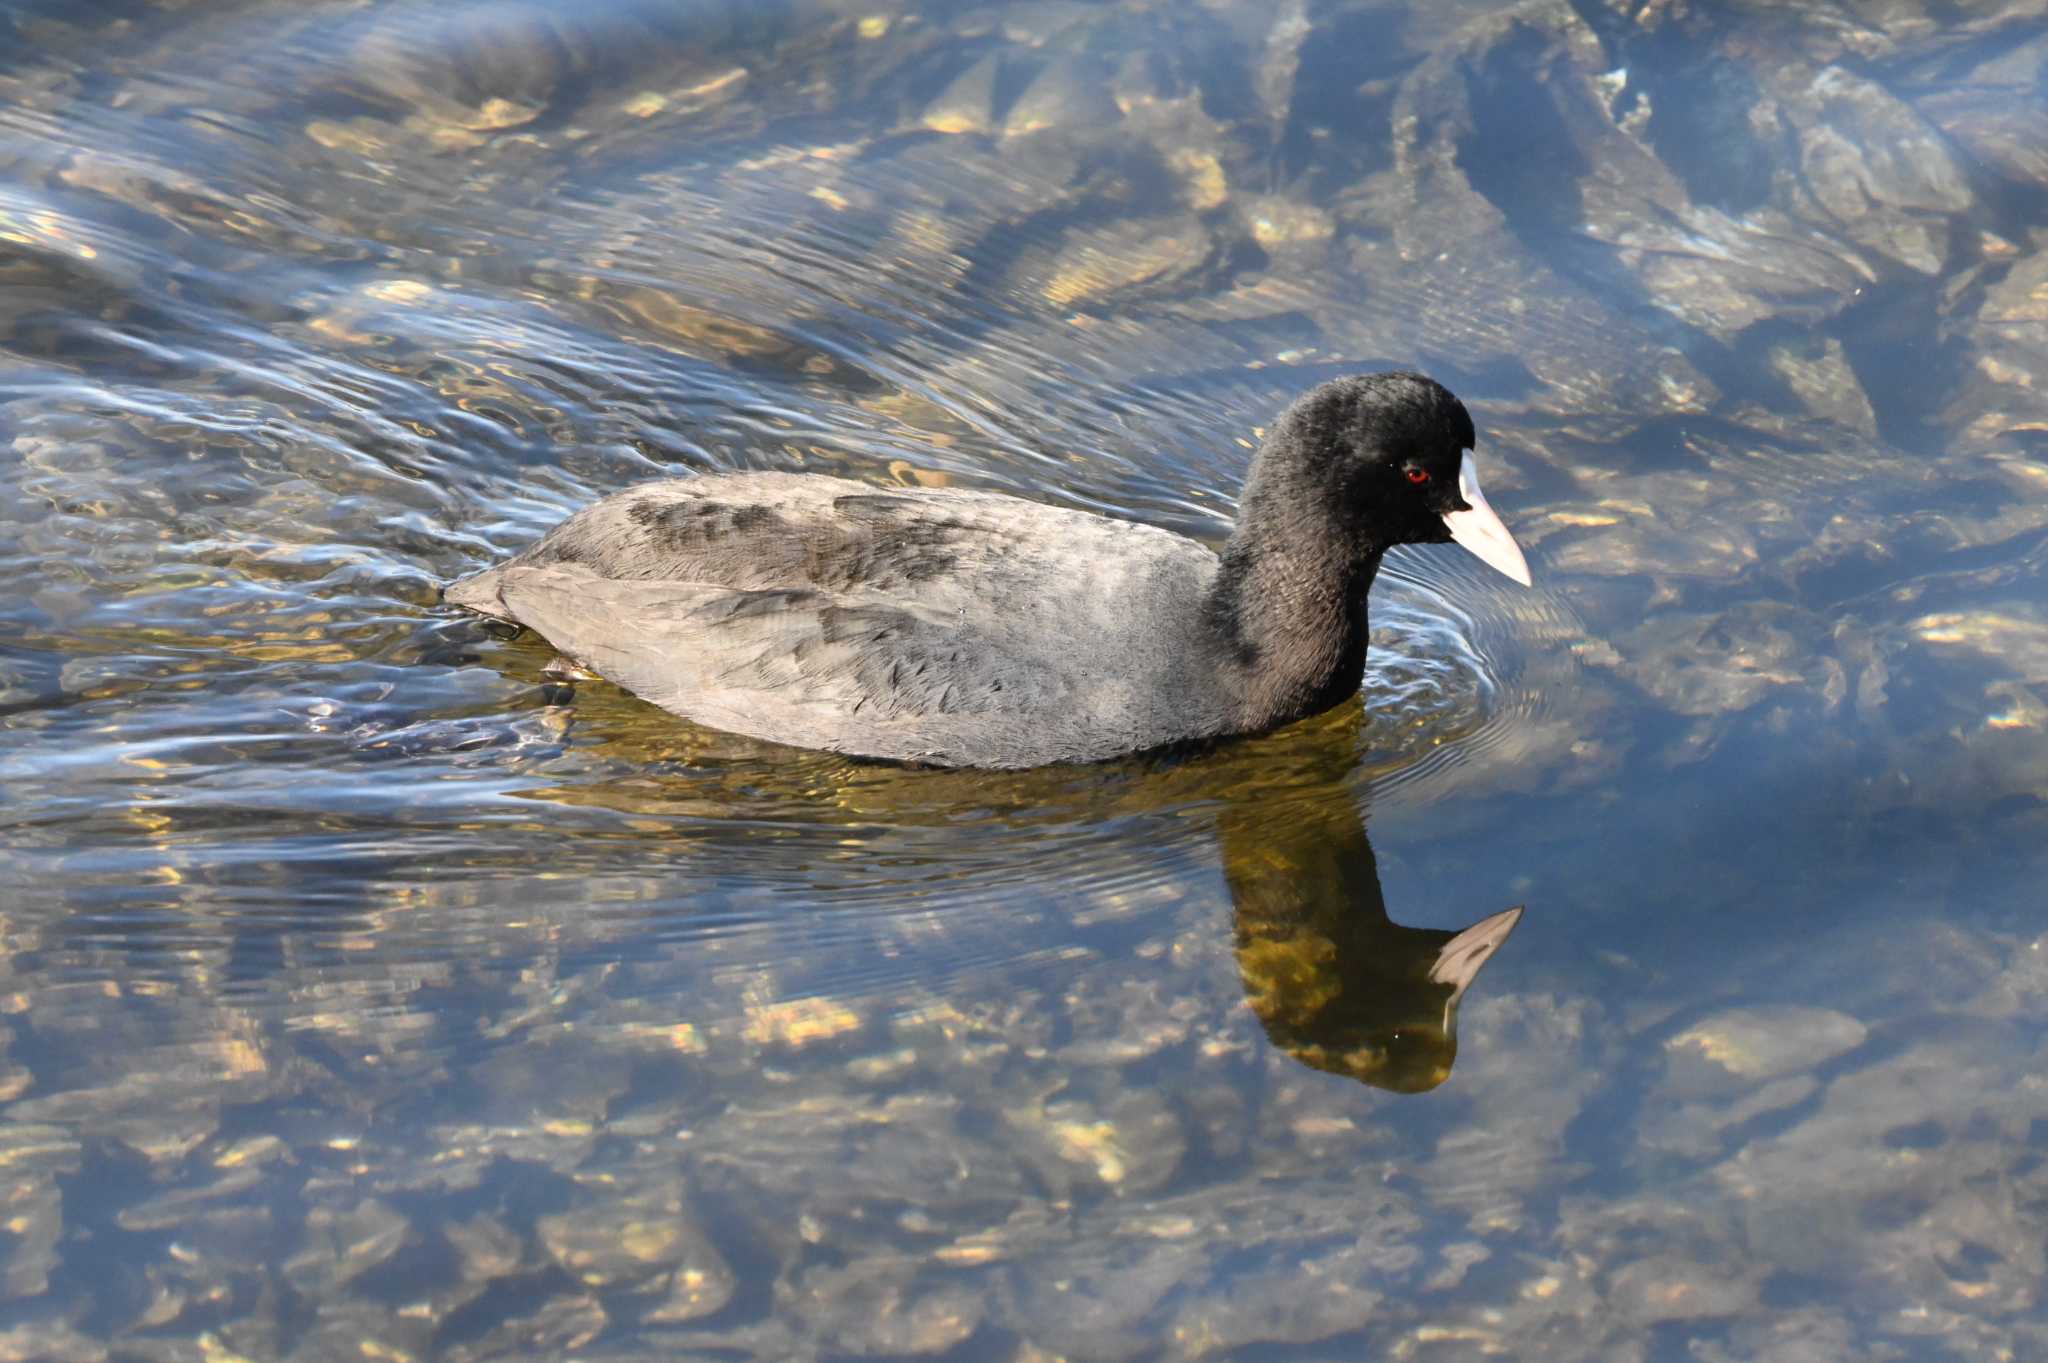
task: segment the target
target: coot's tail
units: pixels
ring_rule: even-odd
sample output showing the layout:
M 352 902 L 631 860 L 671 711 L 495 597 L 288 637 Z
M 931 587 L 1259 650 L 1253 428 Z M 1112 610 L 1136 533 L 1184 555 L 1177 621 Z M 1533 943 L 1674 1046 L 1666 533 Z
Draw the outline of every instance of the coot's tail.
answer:
M 454 581 L 442 589 L 442 598 L 445 602 L 497 618 L 509 618 L 509 614 L 500 594 L 502 574 L 500 569 L 494 568 Z

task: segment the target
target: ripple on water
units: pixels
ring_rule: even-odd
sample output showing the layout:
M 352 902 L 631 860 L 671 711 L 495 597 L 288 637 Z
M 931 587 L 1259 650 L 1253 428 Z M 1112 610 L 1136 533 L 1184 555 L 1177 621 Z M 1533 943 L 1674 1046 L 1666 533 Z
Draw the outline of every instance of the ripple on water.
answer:
M 204 97 L 173 73 L 134 79 L 62 120 L 2 114 L 22 176 L 0 194 L 14 297 L 41 300 L 3 341 L 26 356 L 0 510 L 0 567 L 33 586 L 0 663 L 9 870 L 24 921 L 54 927 L 29 959 L 45 980 L 220 987 L 254 1007 L 283 981 L 375 990 L 377 969 L 450 977 L 460 965 L 580 948 L 657 965 L 673 954 L 823 993 L 932 989 L 982 968 L 1117 948 L 1218 903 L 1216 811 L 1339 784 L 1360 804 L 1423 803 L 1522 755 L 1543 708 L 1516 630 L 1556 625 L 1435 553 L 1390 563 L 1375 594 L 1373 651 L 1362 699 L 1281 733 L 1204 752 L 1006 775 L 893 769 L 706 732 L 598 683 L 565 710 L 542 703 L 539 642 L 501 646 L 434 604 L 434 586 L 518 547 L 579 505 L 634 482 L 710 469 L 794 468 L 912 486 L 975 485 L 1141 520 L 1220 543 L 1261 425 L 1310 383 L 1379 358 L 1343 350 L 1308 292 L 1259 283 L 1255 327 L 1208 315 L 1230 249 L 1218 222 L 1176 207 L 1105 224 L 1097 174 L 1118 194 L 1205 184 L 1218 130 L 1138 121 L 1099 168 L 1058 135 L 971 150 L 915 109 L 849 128 L 790 127 L 785 140 L 677 144 L 666 116 L 687 103 L 802 86 L 825 60 L 752 33 L 743 81 L 722 83 L 739 11 L 614 8 L 594 22 L 481 5 L 202 18 L 164 35 L 179 68 L 232 47 L 250 55 Z M 597 98 L 651 66 L 682 86 Z M 1003 77 L 1034 84 L 1058 64 L 1032 61 Z M 458 152 L 472 193 L 441 192 Z M 291 110 L 290 89 L 322 91 L 319 111 Z M 798 6 L 789 28 L 837 23 Z
M 1489 569 L 1448 547 L 1400 554 L 1383 569 L 1372 606 L 1374 637 L 1363 688 L 1374 760 L 1369 778 L 1374 805 L 1424 802 L 1445 796 L 1469 775 L 1488 782 L 1514 781 L 1516 765 L 1546 766 L 1558 760 L 1566 731 L 1551 719 L 1560 687 L 1568 687 L 1577 668 L 1568 650 L 1550 646 L 1577 636 L 1582 628 L 1570 608 L 1540 582 L 1530 590 L 1502 584 Z
M 1289 798 L 1336 781 L 1377 806 L 1436 799 L 1467 765 L 1513 757 L 1507 734 L 1542 708 L 1526 685 L 1508 598 L 1434 554 L 1390 567 L 1375 595 L 1375 641 L 1362 698 L 1279 733 L 1205 751 L 1022 773 L 914 770 L 779 747 L 699 728 L 601 683 L 584 684 L 573 708 L 541 704 L 541 643 L 492 644 L 465 621 L 436 626 L 473 659 L 428 690 L 422 662 L 336 661 L 298 667 L 282 687 L 272 664 L 223 657 L 205 638 L 177 642 L 152 672 L 133 658 L 108 664 L 144 684 L 98 706 L 75 695 L 48 716 L 67 736 L 60 755 L 13 752 L 6 773 L 17 792 L 47 791 L 40 828 L 18 823 L 18 865 L 81 908 L 74 969 L 93 975 L 117 949 L 138 977 L 177 972 L 191 952 L 229 949 L 246 964 L 264 959 L 258 941 L 306 934 L 298 950 L 374 931 L 381 959 L 427 962 L 503 949 L 522 921 L 593 943 L 626 934 L 652 950 L 714 947 L 732 964 L 802 958 L 820 990 L 873 990 L 917 976 L 929 987 L 974 969 L 1058 950 L 1056 921 L 1139 931 L 1214 875 L 1216 810 Z

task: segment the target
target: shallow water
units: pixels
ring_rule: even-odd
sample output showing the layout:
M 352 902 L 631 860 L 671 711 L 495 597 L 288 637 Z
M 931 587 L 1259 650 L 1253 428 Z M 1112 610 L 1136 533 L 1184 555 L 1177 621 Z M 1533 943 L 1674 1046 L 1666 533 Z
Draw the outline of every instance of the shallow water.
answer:
M 0 1358 L 1176 1358 L 1937 1359 L 2041 1356 L 2048 996 L 2041 903 L 2047 758 L 2048 17 L 2029 4 L 893 4 L 127 3 L 0 6 Z M 1529 551 L 1538 587 L 1523 593 L 1447 547 L 1399 552 L 1374 590 L 1374 654 L 1360 704 L 1220 751 L 997 777 L 866 765 L 698 730 L 598 682 L 550 705 L 540 640 L 503 640 L 437 602 L 437 585 L 525 543 L 571 508 L 632 481 L 714 468 L 809 469 L 889 485 L 990 487 L 1221 539 L 1261 424 L 1318 379 L 1393 363 L 1436 373 L 1473 407 L 1489 494 Z M 1516 903 L 1528 907 L 1445 1031 L 1444 939 Z

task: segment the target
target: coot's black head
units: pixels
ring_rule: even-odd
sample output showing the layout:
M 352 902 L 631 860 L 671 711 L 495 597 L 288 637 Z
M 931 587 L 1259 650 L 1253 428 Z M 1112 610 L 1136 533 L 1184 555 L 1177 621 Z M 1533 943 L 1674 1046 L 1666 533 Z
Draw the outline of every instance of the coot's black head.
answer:
M 1457 541 L 1502 572 L 1527 586 L 1530 576 L 1517 546 L 1481 496 L 1471 454 L 1477 438 L 1465 406 L 1443 386 L 1418 373 L 1397 372 L 1340 378 L 1321 385 L 1294 401 L 1276 424 L 1255 461 L 1246 492 L 1245 515 L 1274 523 L 1279 534 L 1291 520 L 1301 532 L 1315 525 L 1329 527 L 1363 551 L 1380 551 L 1397 544 Z

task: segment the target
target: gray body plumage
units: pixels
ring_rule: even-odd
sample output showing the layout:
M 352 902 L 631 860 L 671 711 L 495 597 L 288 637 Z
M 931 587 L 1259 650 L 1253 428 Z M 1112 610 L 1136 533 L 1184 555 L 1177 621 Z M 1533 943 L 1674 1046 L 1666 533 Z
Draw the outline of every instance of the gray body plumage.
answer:
M 574 661 L 668 710 L 714 727 L 800 746 L 933 764 L 1013 767 L 1086 760 L 1234 731 L 1237 711 L 1216 661 L 1191 648 L 1220 561 L 1207 547 L 1165 530 L 989 493 L 958 490 L 885 491 L 820 475 L 756 473 L 706 476 L 633 487 L 581 510 L 512 560 L 448 587 L 449 602 L 532 627 Z

